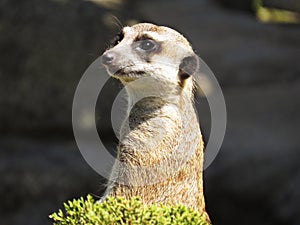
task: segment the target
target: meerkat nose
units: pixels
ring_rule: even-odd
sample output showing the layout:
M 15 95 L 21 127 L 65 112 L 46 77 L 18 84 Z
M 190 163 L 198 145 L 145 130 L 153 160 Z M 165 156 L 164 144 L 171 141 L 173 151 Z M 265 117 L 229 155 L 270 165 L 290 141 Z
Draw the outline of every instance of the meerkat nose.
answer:
M 113 51 L 109 51 L 109 52 L 104 53 L 102 56 L 101 60 L 103 65 L 108 65 L 112 63 L 116 57 L 116 55 Z

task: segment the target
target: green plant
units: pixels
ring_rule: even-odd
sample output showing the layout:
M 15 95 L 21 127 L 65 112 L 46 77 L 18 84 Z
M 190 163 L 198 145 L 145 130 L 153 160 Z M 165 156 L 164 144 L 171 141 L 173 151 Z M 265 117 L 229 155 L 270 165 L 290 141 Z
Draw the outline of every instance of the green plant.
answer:
M 190 208 L 180 205 L 177 206 L 157 204 L 147 206 L 143 206 L 142 202 L 137 197 L 127 200 L 121 197 L 116 198 L 108 197 L 103 203 L 96 202 L 90 194 L 85 200 L 82 196 L 80 199 L 75 199 L 64 204 L 64 213 L 61 209 L 56 213 L 51 214 L 49 217 L 54 221 L 54 225 L 119 225 L 147 225 L 145 224 L 169 225 L 174 224 L 179 225 L 210 225 L 198 212 L 194 211 Z
M 279 9 L 273 8 L 264 7 L 263 2 L 263 0 L 253 0 L 253 6 L 256 13 L 257 18 L 262 22 L 275 23 L 300 23 L 299 14 L 297 13 L 286 10 Z

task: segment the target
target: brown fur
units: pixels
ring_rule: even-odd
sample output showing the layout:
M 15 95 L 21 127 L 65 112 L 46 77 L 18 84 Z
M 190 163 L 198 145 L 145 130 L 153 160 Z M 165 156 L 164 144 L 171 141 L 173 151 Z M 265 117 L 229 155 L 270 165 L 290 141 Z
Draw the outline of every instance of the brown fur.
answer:
M 107 194 L 111 196 L 123 196 L 127 198 L 134 196 L 140 196 L 142 201 L 146 204 L 159 203 L 183 204 L 196 210 L 205 215 L 209 222 L 209 218 L 205 210 L 202 175 L 203 161 L 203 143 L 199 125 L 194 108 L 193 97 L 193 81 L 192 77 L 186 76 L 183 81 L 178 78 L 178 74 L 174 74 L 178 82 L 169 82 L 165 78 L 157 76 L 153 78 L 159 87 L 162 97 L 150 97 L 144 98 L 135 104 L 130 112 L 128 121 L 130 128 L 130 132 L 121 127 L 121 137 L 118 149 L 118 160 L 124 164 L 118 167 L 114 168 L 112 185 L 108 189 Z M 194 54 L 188 41 L 181 35 L 172 29 L 151 24 L 137 24 L 130 28 L 132 37 L 128 38 L 125 31 L 125 37 L 127 42 L 130 38 L 134 41 L 137 36 L 146 31 L 151 31 L 168 37 L 169 41 L 177 42 L 185 47 L 188 54 Z M 172 54 L 172 49 L 168 49 L 168 43 L 162 43 L 162 51 L 156 54 L 166 54 L 170 57 L 178 57 L 178 54 Z M 130 97 L 131 90 L 138 94 L 148 88 L 137 89 L 134 85 L 126 87 Z M 114 75 L 125 84 L 134 80 L 130 77 L 123 77 Z M 173 60 L 179 64 L 178 58 Z M 184 54 L 181 59 L 185 58 Z

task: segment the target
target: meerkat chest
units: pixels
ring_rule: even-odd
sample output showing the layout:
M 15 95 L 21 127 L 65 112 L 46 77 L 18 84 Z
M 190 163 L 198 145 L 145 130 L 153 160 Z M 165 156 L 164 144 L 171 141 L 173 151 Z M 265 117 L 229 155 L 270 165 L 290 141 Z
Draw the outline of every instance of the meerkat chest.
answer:
M 156 99 L 151 97 L 143 100 L 133 106 L 128 117 L 124 122 L 121 129 L 121 138 L 119 146 L 120 155 L 130 154 L 133 158 L 145 159 L 145 162 L 149 162 L 154 160 L 157 161 L 172 153 L 172 149 L 176 148 L 182 128 L 182 122 L 180 118 L 180 113 L 177 107 L 171 104 L 168 104 L 160 99 Z

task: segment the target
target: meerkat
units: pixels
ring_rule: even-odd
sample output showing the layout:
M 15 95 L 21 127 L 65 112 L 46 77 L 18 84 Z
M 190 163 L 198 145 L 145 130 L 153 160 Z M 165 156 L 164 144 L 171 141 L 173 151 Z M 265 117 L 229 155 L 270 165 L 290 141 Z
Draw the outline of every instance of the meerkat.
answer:
M 199 61 L 190 44 L 185 37 L 173 29 L 148 23 L 141 23 L 128 27 L 124 27 L 110 48 L 103 53 L 101 61 L 111 76 L 119 80 L 124 84 L 128 97 L 128 106 L 127 119 L 121 127 L 120 141 L 117 151 L 117 162 L 113 168 L 111 178 L 104 196 L 121 196 L 128 198 L 135 196 L 139 196 L 144 204 L 162 203 L 175 205 L 180 204 L 190 207 L 202 214 L 210 221 L 205 209 L 202 177 L 204 146 L 199 124 L 194 106 L 194 80 L 193 75 L 198 71 Z

